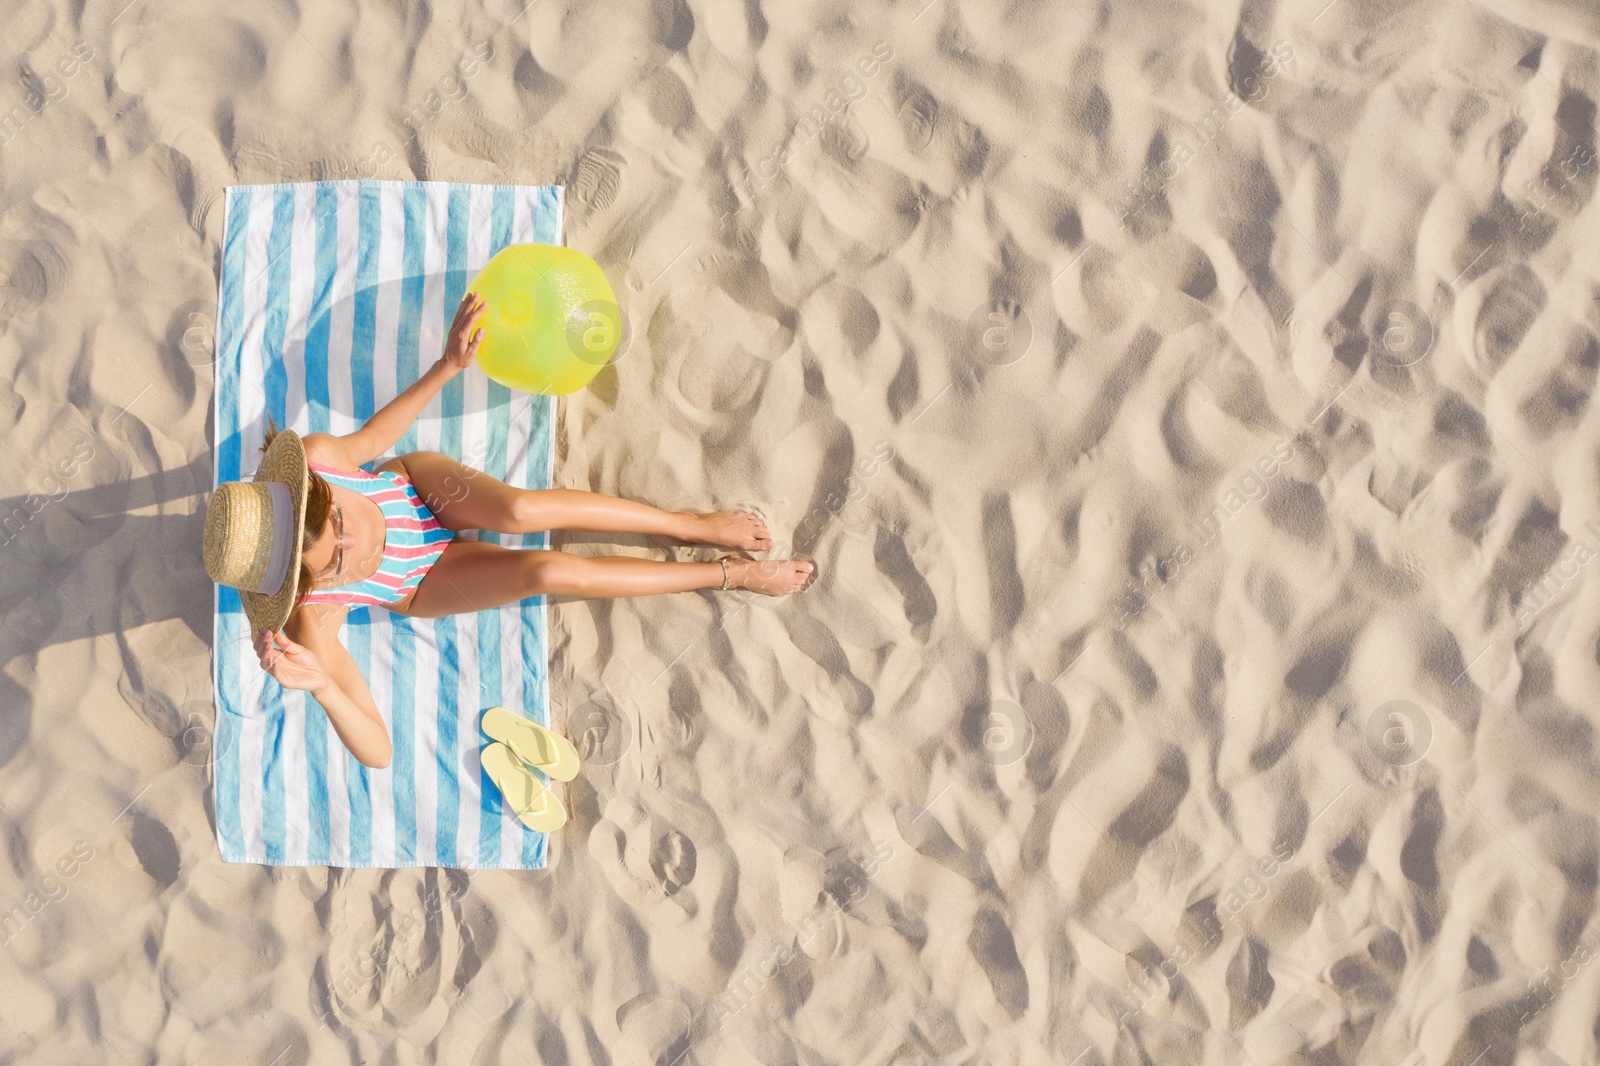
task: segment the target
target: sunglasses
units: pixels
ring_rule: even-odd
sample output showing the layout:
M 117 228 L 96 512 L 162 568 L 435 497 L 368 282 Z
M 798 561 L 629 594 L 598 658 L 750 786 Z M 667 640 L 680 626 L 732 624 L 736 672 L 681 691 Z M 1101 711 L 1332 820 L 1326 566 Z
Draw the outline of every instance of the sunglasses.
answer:
M 333 513 L 336 541 L 335 554 L 333 558 L 334 566 L 331 576 L 338 576 L 342 573 L 343 553 L 343 533 L 342 506 L 336 503 L 333 506 Z

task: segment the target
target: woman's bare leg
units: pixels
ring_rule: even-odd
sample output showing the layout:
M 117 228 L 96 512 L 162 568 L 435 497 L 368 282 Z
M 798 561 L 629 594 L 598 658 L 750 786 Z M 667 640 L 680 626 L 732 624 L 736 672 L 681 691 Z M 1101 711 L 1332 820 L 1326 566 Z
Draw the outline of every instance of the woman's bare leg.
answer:
M 773 540 L 761 518 L 743 511 L 718 512 L 707 515 L 668 511 L 646 504 L 592 492 L 562 489 L 532 490 L 513 487 L 440 452 L 412 452 L 393 460 L 412 481 L 422 501 L 448 529 L 484 529 L 511 534 L 553 530 L 636 533 L 664 536 L 686 542 L 712 544 L 760 552 L 772 548 Z
M 617 598 L 721 587 L 724 572 L 720 563 L 667 562 L 626 557 L 585 557 L 557 551 L 509 549 L 495 544 L 459 539 L 452 541 L 419 585 L 405 614 L 417 617 L 435 617 L 490 609 L 542 594 L 574 596 L 584 598 Z M 753 560 L 729 559 L 729 576 L 732 587 L 749 589 L 772 595 L 785 595 L 803 588 L 816 570 L 810 561 L 757 562 Z

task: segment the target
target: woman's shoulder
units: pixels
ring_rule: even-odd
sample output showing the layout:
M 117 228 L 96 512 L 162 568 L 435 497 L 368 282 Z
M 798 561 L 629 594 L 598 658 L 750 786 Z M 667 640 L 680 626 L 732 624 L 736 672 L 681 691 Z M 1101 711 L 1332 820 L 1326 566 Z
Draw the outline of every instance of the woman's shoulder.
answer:
M 359 476 L 365 473 L 358 465 L 352 463 L 337 437 L 326 433 L 311 433 L 303 437 L 302 441 L 309 463 L 338 473 Z
M 349 610 L 349 605 L 334 603 L 303 603 L 294 609 L 284 627 L 284 631 L 296 642 L 315 647 L 325 635 L 336 634 Z

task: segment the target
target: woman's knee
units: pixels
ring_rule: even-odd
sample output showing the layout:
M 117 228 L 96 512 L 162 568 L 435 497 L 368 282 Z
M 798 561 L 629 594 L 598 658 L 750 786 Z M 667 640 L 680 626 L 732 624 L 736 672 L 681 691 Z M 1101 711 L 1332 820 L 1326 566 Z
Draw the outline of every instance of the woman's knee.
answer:
M 544 521 L 544 517 L 548 510 L 541 499 L 538 490 L 516 492 L 508 502 L 509 519 L 515 528 L 524 532 L 539 532 L 550 528 Z
M 582 590 L 587 584 L 585 559 L 568 553 L 553 550 L 529 549 L 521 552 L 521 563 L 524 580 L 524 596 L 547 594 L 582 595 Z

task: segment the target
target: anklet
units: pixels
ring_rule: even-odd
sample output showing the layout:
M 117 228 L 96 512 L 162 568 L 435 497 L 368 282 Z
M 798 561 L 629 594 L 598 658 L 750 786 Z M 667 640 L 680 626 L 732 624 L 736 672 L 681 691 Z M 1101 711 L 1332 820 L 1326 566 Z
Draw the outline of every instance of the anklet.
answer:
M 721 587 L 722 590 L 729 590 L 729 575 L 727 558 L 719 559 L 723 570 L 723 581 Z

